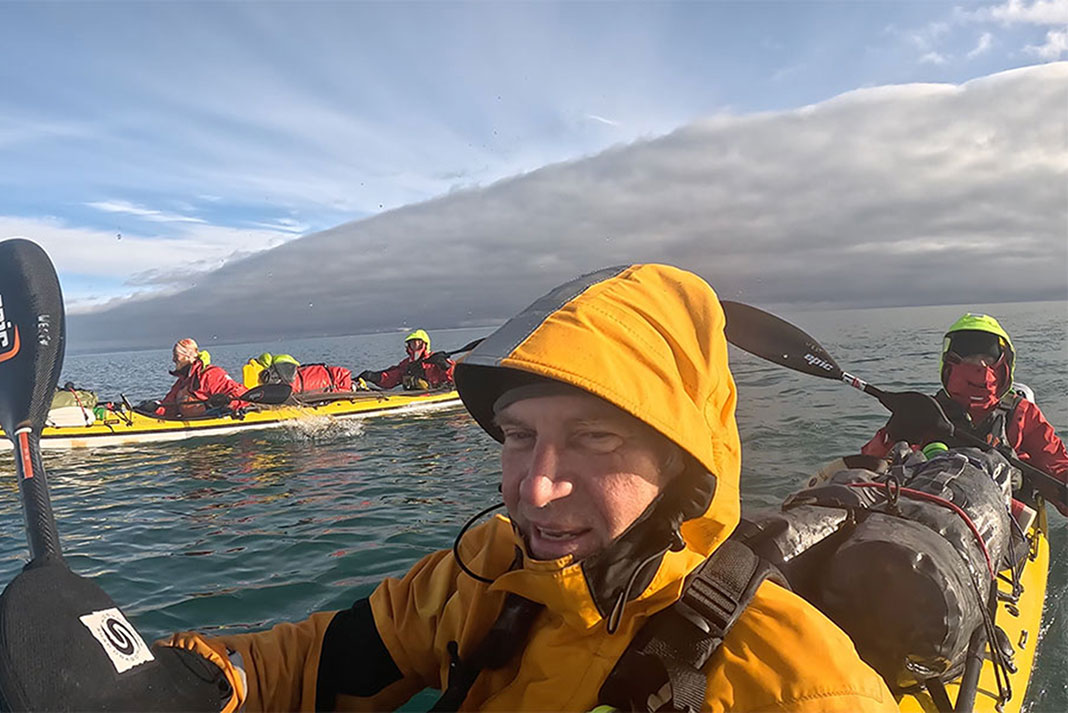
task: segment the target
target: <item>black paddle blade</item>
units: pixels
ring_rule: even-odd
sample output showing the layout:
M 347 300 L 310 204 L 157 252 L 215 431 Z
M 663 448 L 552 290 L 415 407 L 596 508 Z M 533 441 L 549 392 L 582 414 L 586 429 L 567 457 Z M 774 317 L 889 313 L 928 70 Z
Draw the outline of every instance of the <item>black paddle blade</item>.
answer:
M 285 403 L 292 394 L 292 385 L 281 383 L 272 383 L 255 387 L 250 389 L 240 396 L 235 399 L 252 403 L 256 403 L 270 405 L 276 405 Z
M 0 243 L 0 426 L 14 442 L 17 430 L 29 428 L 38 435 L 43 426 L 59 377 L 64 354 L 64 309 L 59 282 L 51 262 L 44 250 L 34 243 L 24 239 L 10 239 Z
M 841 380 L 843 372 L 826 350 L 812 337 L 795 326 L 769 313 L 746 304 L 730 301 L 721 301 L 726 318 L 725 335 L 728 342 L 754 355 L 794 370 L 827 379 Z
M 7 711 L 219 711 L 230 693 L 218 667 L 191 652 L 169 648 L 151 649 L 107 594 L 94 583 L 53 561 L 45 565 L 27 568 L 9 584 L 0 597 L 0 693 Z
M 450 357 L 456 354 L 465 353 L 471 351 L 477 347 L 486 338 L 478 338 L 458 349 L 446 352 L 446 356 Z

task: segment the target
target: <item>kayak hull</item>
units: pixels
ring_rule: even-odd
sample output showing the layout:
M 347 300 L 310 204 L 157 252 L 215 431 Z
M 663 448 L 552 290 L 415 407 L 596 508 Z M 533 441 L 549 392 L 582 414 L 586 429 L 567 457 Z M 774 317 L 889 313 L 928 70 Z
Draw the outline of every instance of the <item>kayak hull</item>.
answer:
M 183 440 L 194 437 L 223 436 L 245 431 L 275 428 L 303 420 L 316 418 L 357 419 L 392 413 L 423 412 L 457 406 L 460 402 L 456 390 L 432 392 L 367 392 L 319 404 L 262 407 L 237 416 L 183 420 L 159 418 L 138 413 L 107 413 L 104 419 L 87 426 L 44 427 L 40 441 L 42 449 L 70 449 L 103 447 Z M 6 437 L 2 442 L 11 443 Z

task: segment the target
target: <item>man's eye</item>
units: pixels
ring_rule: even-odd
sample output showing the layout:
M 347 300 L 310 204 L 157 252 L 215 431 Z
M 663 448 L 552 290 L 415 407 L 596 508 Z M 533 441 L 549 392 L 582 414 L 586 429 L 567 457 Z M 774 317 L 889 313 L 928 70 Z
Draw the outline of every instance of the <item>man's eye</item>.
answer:
M 528 443 L 533 439 L 533 432 L 522 430 L 505 430 L 504 433 L 506 444 L 511 444 L 516 445 Z
M 622 437 L 615 433 L 603 431 L 591 431 L 578 434 L 578 439 L 581 444 L 589 449 L 601 452 L 606 452 L 613 451 L 621 445 L 623 441 Z

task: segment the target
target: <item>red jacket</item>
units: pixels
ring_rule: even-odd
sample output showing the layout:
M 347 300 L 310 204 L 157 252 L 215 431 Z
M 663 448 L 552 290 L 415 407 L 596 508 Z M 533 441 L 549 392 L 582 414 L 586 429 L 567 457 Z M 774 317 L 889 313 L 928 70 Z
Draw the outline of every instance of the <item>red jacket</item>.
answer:
M 1022 399 L 1006 425 L 1006 434 L 1008 443 L 1016 452 L 1020 459 L 1062 481 L 1068 482 L 1068 453 L 1063 442 L 1057 435 L 1053 427 L 1045 418 L 1038 406 L 1026 399 Z M 893 443 L 884 425 L 861 450 L 862 454 L 882 457 L 886 455 Z M 1068 503 L 1054 503 L 1062 513 L 1068 515 Z M 972 420 L 981 421 L 981 417 Z
M 447 365 L 445 369 L 430 360 L 433 355 L 429 355 L 422 359 L 420 364 L 415 366 L 414 370 L 422 369 L 422 374 L 419 378 L 424 378 L 432 389 L 447 384 L 452 384 L 455 362 L 449 359 L 444 360 Z M 400 363 L 381 372 L 376 382 L 378 386 L 384 389 L 392 388 L 402 383 L 413 360 L 409 357 L 405 357 Z
M 187 417 L 203 415 L 207 408 L 205 403 L 184 403 L 188 402 L 203 402 L 216 394 L 225 394 L 231 396 L 240 396 L 248 389 L 231 379 L 225 370 L 218 366 L 205 366 L 200 359 L 195 359 L 183 375 L 179 377 L 156 410 L 157 415 L 172 417 Z M 239 401 L 233 401 L 230 408 L 242 408 L 249 404 Z

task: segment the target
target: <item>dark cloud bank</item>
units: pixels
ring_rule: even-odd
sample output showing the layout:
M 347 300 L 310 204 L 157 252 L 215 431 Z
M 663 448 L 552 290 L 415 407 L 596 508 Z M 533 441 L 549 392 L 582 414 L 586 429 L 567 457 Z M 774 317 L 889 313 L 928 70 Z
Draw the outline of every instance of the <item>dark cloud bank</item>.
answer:
M 550 288 L 578 274 L 608 265 L 649 261 L 668 262 L 699 272 L 724 296 L 760 303 L 829 303 L 841 306 L 911 305 L 1068 298 L 1068 63 L 1054 63 L 997 74 L 961 85 L 908 85 L 860 90 L 792 112 L 703 120 L 653 140 L 617 147 L 594 157 L 548 167 L 483 188 L 474 188 L 311 235 L 202 275 L 194 289 L 71 318 L 73 348 L 111 348 L 166 345 L 185 335 L 228 342 L 394 329 L 403 324 L 443 327 L 491 323 L 507 317 Z

